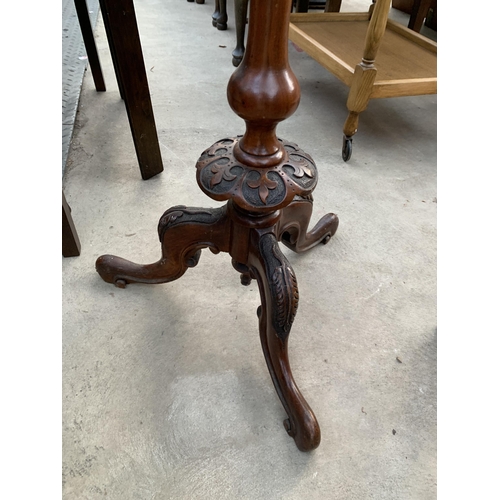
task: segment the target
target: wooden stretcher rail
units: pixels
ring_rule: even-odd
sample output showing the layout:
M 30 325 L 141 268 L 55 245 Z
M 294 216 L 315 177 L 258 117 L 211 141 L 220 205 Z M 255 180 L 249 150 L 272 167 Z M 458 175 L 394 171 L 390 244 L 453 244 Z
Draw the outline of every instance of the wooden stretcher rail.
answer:
M 422 78 L 418 79 L 410 79 L 375 81 L 371 93 L 370 98 L 381 98 L 398 97 L 435 94 L 437 93 L 437 78 Z
M 364 21 L 369 21 L 369 12 L 351 13 L 326 13 L 295 13 L 290 15 L 290 23 L 295 24 L 302 22 L 341 22 Z

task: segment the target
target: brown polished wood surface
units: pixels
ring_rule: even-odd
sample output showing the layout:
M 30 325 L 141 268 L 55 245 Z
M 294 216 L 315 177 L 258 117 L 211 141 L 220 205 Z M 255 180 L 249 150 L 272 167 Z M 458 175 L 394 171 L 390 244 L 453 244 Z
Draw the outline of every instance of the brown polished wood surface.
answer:
M 163 213 L 157 226 L 162 256 L 152 264 L 137 264 L 117 256 L 103 255 L 96 261 L 96 268 L 103 280 L 122 288 L 131 283 L 166 283 L 180 278 L 189 268 L 197 265 L 203 249 L 208 248 L 214 253 L 224 252 L 230 254 L 233 266 L 241 275 L 241 283 L 248 286 L 254 278 L 259 286 L 261 305 L 257 311 L 262 349 L 275 389 L 287 415 L 284 421 L 285 428 L 301 451 L 310 451 L 319 445 L 321 438 L 320 428 L 314 413 L 294 381 L 288 357 L 288 340 L 299 302 L 298 280 L 289 262 L 280 249 L 280 241 L 295 252 L 304 252 L 321 243 L 327 243 L 337 230 L 339 221 L 334 213 L 327 214 L 308 232 L 313 207 L 312 192 L 317 184 L 317 170 L 312 158 L 295 144 L 276 137 L 277 124 L 291 115 L 297 107 L 300 99 L 300 89 L 288 63 L 287 44 L 291 0 L 251 0 L 248 46 L 242 62 L 228 83 L 228 99 L 232 109 L 247 123 L 244 135 L 222 139 L 204 151 L 197 162 L 197 180 L 201 189 L 212 199 L 228 203 L 218 208 L 175 206 Z

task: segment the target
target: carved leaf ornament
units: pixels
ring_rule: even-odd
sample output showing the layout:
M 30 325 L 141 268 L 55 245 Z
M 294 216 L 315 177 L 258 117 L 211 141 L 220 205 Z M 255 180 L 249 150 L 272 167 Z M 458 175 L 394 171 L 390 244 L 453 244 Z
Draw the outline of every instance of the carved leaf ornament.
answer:
M 245 209 L 265 212 L 286 206 L 296 196 L 308 196 L 314 189 L 317 182 L 316 167 L 311 157 L 292 143 L 280 140 L 284 147 L 284 157 L 281 163 L 272 167 L 258 168 L 245 165 L 235 159 L 233 153 L 233 148 L 237 144 L 239 137 L 220 140 L 203 152 L 197 163 L 197 177 L 200 187 L 208 196 L 219 201 L 232 199 L 240 206 Z
M 211 171 L 214 175 L 210 181 L 210 187 L 214 187 L 216 185 L 221 183 L 223 179 L 227 181 L 232 181 L 238 177 L 230 172 L 233 165 L 218 165 L 214 164 L 211 168 Z
M 278 183 L 269 179 L 267 173 L 261 173 L 260 178 L 254 181 L 247 180 L 247 185 L 252 188 L 258 188 L 259 192 L 259 196 L 263 203 L 265 204 L 267 200 L 269 193 L 269 189 L 275 189 L 278 185 Z

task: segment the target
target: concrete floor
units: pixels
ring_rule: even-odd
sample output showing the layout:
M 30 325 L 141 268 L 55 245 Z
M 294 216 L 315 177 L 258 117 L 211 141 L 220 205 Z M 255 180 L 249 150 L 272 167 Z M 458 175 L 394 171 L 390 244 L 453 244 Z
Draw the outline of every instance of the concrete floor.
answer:
M 224 136 L 242 134 L 245 126 L 226 104 L 226 84 L 234 69 L 230 62 L 235 39 L 232 4 L 228 31 L 222 32 L 211 27 L 212 0 L 202 5 L 184 1 L 136 0 L 135 4 L 165 171 L 149 181 L 141 180 L 124 105 L 120 99 L 101 18 L 95 31 L 108 91 L 96 93 L 89 69 L 86 73 L 63 185 L 83 247 L 80 257 L 62 259 L 63 310 L 63 499 L 158 499 L 373 499 L 424 500 L 436 498 L 436 96 L 373 100 L 361 117 L 351 161 L 344 164 L 340 154 L 348 88 L 308 56 L 290 45 L 289 60 L 303 91 L 297 112 L 277 128 L 279 136 L 297 143 L 315 159 L 319 173 L 313 221 L 333 210 L 340 218 L 339 230 L 330 243 L 299 256 L 283 248 L 296 273 L 300 291 L 300 305 L 290 337 L 290 360 L 296 381 L 317 416 L 322 430 L 322 445 L 312 453 L 301 453 L 283 428 L 284 411 L 272 385 L 260 347 L 256 309 L 259 304 L 258 286 L 242 287 L 228 255 L 204 251 L 197 267 L 188 271 L 179 281 L 163 285 L 132 285 L 123 290 L 103 282 L 93 268 L 100 254 L 111 253 L 142 263 L 155 262 L 161 254 L 155 226 L 163 212 L 172 205 L 219 206 L 200 191 L 195 180 L 195 163 L 203 150 Z M 342 10 L 366 10 L 366 2 L 344 1 Z

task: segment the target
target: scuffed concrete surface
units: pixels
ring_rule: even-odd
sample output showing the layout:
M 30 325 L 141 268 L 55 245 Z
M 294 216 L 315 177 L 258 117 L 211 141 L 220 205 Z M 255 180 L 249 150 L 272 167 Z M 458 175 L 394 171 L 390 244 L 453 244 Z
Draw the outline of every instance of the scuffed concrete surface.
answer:
M 108 90 L 96 94 L 89 70 L 85 75 L 75 132 L 63 185 L 82 244 L 80 257 L 63 259 L 63 496 L 64 500 L 229 499 L 361 499 L 428 500 L 436 498 L 436 96 L 375 100 L 361 116 L 351 161 L 344 164 L 340 154 L 347 88 L 308 56 L 290 45 L 290 64 L 302 87 L 302 101 L 296 113 L 278 127 L 279 136 L 295 142 L 314 157 L 319 173 L 312 223 L 330 210 L 338 214 L 341 226 L 330 243 L 299 256 L 283 248 L 297 275 L 301 300 L 288 345 L 294 378 L 319 419 L 322 432 L 321 447 L 309 454 L 300 453 L 282 427 L 285 413 L 274 390 L 260 346 L 256 313 L 259 302 L 257 285 L 242 287 L 228 255 L 203 251 L 199 264 L 176 282 L 163 285 L 132 285 L 123 290 L 103 282 L 93 268 L 97 257 L 108 252 L 142 263 L 155 262 L 161 254 L 156 229 L 160 215 L 172 205 L 218 207 L 197 188 L 194 166 L 201 152 L 220 138 L 243 133 L 244 125 L 227 104 L 225 87 L 232 72 L 231 57 L 235 35 L 231 4 L 228 31 L 220 32 L 211 27 L 212 2 L 201 5 L 184 1 L 137 0 L 135 4 L 165 171 L 147 182 L 141 180 L 123 102 L 119 98 L 101 18 L 95 31 Z

